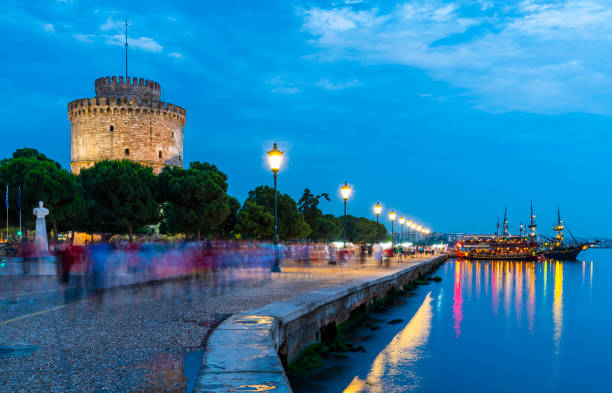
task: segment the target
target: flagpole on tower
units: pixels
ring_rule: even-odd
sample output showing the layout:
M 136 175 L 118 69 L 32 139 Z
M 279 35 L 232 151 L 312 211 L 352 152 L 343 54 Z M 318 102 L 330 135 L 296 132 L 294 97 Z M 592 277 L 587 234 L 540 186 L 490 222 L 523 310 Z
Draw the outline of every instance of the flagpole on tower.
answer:
M 127 84 L 128 70 L 128 21 L 126 17 L 125 22 L 125 64 L 126 82 Z

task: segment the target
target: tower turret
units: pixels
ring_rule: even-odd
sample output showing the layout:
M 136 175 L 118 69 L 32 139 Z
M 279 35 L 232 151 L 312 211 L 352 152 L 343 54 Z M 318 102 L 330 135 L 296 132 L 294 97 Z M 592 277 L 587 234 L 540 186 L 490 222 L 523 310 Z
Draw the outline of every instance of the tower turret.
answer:
M 153 168 L 154 172 L 159 173 L 165 165 L 176 166 L 183 166 L 183 129 L 186 119 L 186 111 L 181 107 L 160 101 L 161 87 L 158 83 L 141 78 L 125 78 L 121 76 L 107 77 L 96 79 L 95 84 L 96 97 L 76 100 L 68 103 L 68 117 L 71 123 L 71 171 L 77 174 L 83 169 L 92 166 L 98 161 L 128 159 Z
M 95 81 L 95 87 L 96 97 L 103 98 L 127 98 L 129 100 L 133 98 L 154 100 L 159 102 L 161 94 L 161 86 L 156 82 L 142 78 L 131 77 L 113 76 L 108 76 L 99 78 Z

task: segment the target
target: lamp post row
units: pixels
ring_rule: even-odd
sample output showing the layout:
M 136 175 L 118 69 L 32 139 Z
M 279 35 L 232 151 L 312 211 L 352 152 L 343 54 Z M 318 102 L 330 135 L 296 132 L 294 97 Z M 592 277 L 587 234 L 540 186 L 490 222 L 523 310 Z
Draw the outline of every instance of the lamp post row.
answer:
M 271 151 L 267 151 L 269 167 L 273 173 L 274 183 L 274 195 L 273 199 L 274 209 L 274 231 L 273 242 L 275 250 L 275 254 L 274 263 L 272 269 L 273 272 L 280 272 L 280 260 L 278 244 L 278 212 L 277 189 L 277 177 L 282 161 L 282 157 L 284 152 L 279 150 L 275 142 Z M 343 232 L 343 243 L 346 248 L 347 226 L 347 202 L 350 197 L 352 189 L 345 180 L 345 184 L 341 188 L 341 194 L 344 201 Z M 400 243 L 403 239 L 403 225 L 405 224 L 412 229 L 413 241 L 414 243 L 415 230 L 425 234 L 430 234 L 429 230 L 409 220 L 407 222 L 404 217 L 400 217 L 399 221 L 400 225 Z M 397 217 L 396 213 L 392 210 L 389 214 L 389 218 L 391 221 L 391 226 L 392 246 L 394 243 L 394 222 Z M 379 223 L 379 217 L 383 209 L 381 204 L 378 201 L 374 207 L 377 224 Z
M 399 241 L 402 242 L 404 238 L 403 235 L 403 227 L 404 223 L 411 231 L 412 237 L 412 242 L 420 241 L 420 237 L 422 234 L 423 238 L 431 233 L 431 231 L 421 225 L 418 225 L 414 222 L 410 220 L 406 220 L 403 216 L 399 218 L 400 232 Z M 392 245 L 396 244 L 395 243 L 394 230 L 394 223 L 397 218 L 397 214 L 393 209 L 389 214 L 389 218 L 391 222 L 391 227 Z M 374 207 L 374 211 L 377 218 L 377 223 L 378 223 L 380 214 L 382 213 L 383 208 L 379 201 Z

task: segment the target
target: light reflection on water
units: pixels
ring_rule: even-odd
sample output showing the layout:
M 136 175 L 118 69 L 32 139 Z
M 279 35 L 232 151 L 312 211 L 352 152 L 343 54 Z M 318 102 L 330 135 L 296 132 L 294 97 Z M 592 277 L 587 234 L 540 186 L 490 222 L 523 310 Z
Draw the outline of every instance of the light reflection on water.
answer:
M 612 391 L 612 385 L 607 379 L 607 353 L 612 352 L 612 341 L 607 337 L 612 328 L 612 317 L 608 311 L 612 298 L 612 250 L 591 250 L 584 255 L 588 260 L 576 262 L 449 261 L 436 272 L 443 278 L 443 282 L 419 288 L 411 306 L 405 305 L 407 325 L 395 335 L 369 366 L 364 364 L 344 389 L 346 393 L 369 392 L 497 392 L 536 391 L 541 392 Z M 452 290 L 452 297 L 443 297 L 444 290 Z
M 405 371 L 403 377 L 407 387 L 419 386 L 420 377 L 411 370 L 411 364 L 418 360 L 423 354 L 422 348 L 429 336 L 433 316 L 431 291 L 426 296 L 420 307 L 410 321 L 375 358 L 367 378 L 363 380 L 356 376 L 351 383 L 344 391 L 344 393 L 353 393 L 365 391 L 374 393 L 387 392 L 381 378 L 385 375 L 401 368 Z

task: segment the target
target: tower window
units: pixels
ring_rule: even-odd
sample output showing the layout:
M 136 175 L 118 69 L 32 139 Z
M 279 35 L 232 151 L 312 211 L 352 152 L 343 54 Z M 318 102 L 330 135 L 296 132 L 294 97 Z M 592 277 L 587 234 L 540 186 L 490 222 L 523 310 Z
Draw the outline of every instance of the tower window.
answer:
M 162 151 L 159 151 L 159 158 L 162 158 Z
M 114 131 L 114 126 L 112 125 L 111 124 L 109 128 L 111 133 L 112 132 Z
M 129 152 L 130 154 L 129 149 L 130 148 L 126 148 L 125 151 L 125 155 L 128 156 L 129 156 Z
M 174 138 L 174 132 L 172 132 L 172 138 Z

